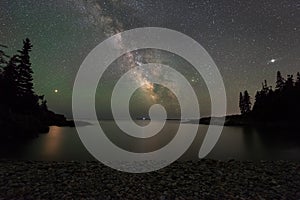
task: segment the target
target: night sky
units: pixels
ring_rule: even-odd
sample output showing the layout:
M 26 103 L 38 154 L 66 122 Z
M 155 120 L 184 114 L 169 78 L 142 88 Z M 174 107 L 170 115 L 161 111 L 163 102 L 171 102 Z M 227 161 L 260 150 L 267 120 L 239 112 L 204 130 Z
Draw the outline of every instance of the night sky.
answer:
M 228 101 L 228 114 L 239 112 L 238 103 L 239 92 L 247 89 L 254 100 L 255 91 L 261 88 L 261 82 L 265 79 L 274 86 L 276 71 L 280 70 L 283 75 L 295 73 L 300 70 L 300 2 L 293 0 L 266 0 L 242 1 L 238 0 L 228 1 L 218 0 L 208 1 L 186 0 L 166 0 L 162 1 L 140 0 L 46 0 L 35 1 L 31 0 L 0 0 L 0 43 L 8 46 L 7 54 L 11 55 L 22 47 L 22 39 L 27 37 L 31 39 L 33 46 L 31 60 L 34 73 L 35 91 L 39 94 L 44 94 L 51 109 L 71 117 L 71 103 L 73 83 L 78 69 L 86 56 L 96 45 L 110 36 L 122 31 L 139 27 L 163 27 L 179 31 L 191 37 L 200 43 L 209 53 L 214 60 L 222 75 L 226 89 Z M 202 115 L 209 115 L 210 100 L 205 84 L 199 75 L 185 60 L 173 54 L 156 50 L 142 50 L 131 54 L 135 63 L 158 62 L 170 65 L 185 75 L 195 89 L 199 99 Z M 107 98 L 113 85 L 131 63 L 126 55 L 113 63 L 103 78 L 97 93 L 97 108 L 106 115 L 109 104 Z M 149 87 L 152 92 L 146 94 L 143 90 L 132 99 L 136 106 L 133 110 L 138 115 L 143 114 L 143 107 L 147 104 L 168 102 L 169 106 L 177 103 L 170 92 L 157 86 Z M 145 75 L 141 74 L 137 79 L 147 82 Z

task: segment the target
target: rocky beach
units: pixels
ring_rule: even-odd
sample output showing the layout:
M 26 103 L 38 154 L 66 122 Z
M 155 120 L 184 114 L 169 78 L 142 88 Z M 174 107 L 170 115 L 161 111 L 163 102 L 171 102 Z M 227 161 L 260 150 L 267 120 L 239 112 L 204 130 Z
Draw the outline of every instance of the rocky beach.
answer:
M 82 162 L 57 162 L 35 161 L 19 161 L 1 160 L 0 165 L 0 199 L 116 199 L 216 199 L 300 199 L 300 162 L 286 161 L 238 161 L 232 160 L 226 161 L 204 160 L 197 161 L 176 162 L 165 168 L 154 172 L 141 174 L 134 174 L 126 173 L 114 170 L 96 161 Z

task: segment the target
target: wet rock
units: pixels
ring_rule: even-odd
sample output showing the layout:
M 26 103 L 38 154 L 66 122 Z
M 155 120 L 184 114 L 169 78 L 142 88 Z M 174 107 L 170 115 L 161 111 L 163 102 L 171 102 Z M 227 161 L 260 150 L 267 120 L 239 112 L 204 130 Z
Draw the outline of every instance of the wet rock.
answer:
M 203 160 L 196 162 L 176 162 L 165 168 L 154 172 L 143 174 L 132 174 L 120 172 L 107 167 L 98 162 L 48 162 L 26 161 L 18 161 L 2 160 L 0 163 L 0 199 L 110 199 L 218 199 L 300 199 L 300 163 L 290 161 L 266 161 L 256 162 L 246 161 L 242 162 L 232 160 L 225 162 L 210 160 Z

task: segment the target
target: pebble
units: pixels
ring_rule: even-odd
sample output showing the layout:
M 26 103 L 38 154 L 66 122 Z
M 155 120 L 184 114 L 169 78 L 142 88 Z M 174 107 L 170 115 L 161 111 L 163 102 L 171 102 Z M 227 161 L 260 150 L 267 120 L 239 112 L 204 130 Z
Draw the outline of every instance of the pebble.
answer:
M 126 173 L 114 170 L 96 161 L 80 162 L 55 162 L 33 161 L 20 161 L 0 160 L 0 199 L 116 199 L 162 199 L 166 200 L 171 199 L 277 199 L 300 199 L 300 163 L 295 161 L 262 161 L 258 162 L 244 161 L 220 161 L 203 159 L 198 161 L 175 162 L 169 166 L 160 170 L 148 173 L 140 174 L 134 174 Z

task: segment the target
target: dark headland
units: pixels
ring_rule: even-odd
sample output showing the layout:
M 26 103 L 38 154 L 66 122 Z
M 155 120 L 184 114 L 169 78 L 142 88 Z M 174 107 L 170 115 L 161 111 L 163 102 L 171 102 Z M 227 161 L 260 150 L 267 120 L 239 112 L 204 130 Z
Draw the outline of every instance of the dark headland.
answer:
M 239 107 L 242 114 L 236 115 L 230 115 L 223 117 L 205 117 L 200 119 L 199 122 L 201 124 L 209 124 L 211 121 L 211 124 L 220 125 L 223 120 L 225 120 L 225 126 L 252 126 L 254 127 L 259 126 L 285 128 L 294 128 L 299 126 L 300 120 L 300 73 L 298 72 L 295 80 L 293 75 L 287 75 L 287 78 L 282 77 L 281 73 L 279 70 L 277 73 L 275 89 L 268 85 L 266 79 L 262 84 L 261 90 L 257 91 L 254 100 L 253 107 L 251 101 L 252 99 L 249 94 L 247 90 L 240 93 L 239 102 Z
M 21 50 L 17 51 L 17 55 L 9 56 L 2 49 L 6 49 L 6 46 L 1 45 L 0 54 L 0 126 L 0 135 L 1 141 L 12 140 L 22 140 L 38 136 L 39 133 L 47 133 L 49 130 L 49 126 L 55 125 L 58 126 L 74 126 L 74 122 L 66 119 L 64 115 L 54 113 L 54 112 L 48 109 L 47 102 L 43 95 L 36 94 L 34 90 L 33 79 L 33 72 L 30 60 L 30 53 L 33 46 L 28 38 L 23 41 L 23 46 Z

